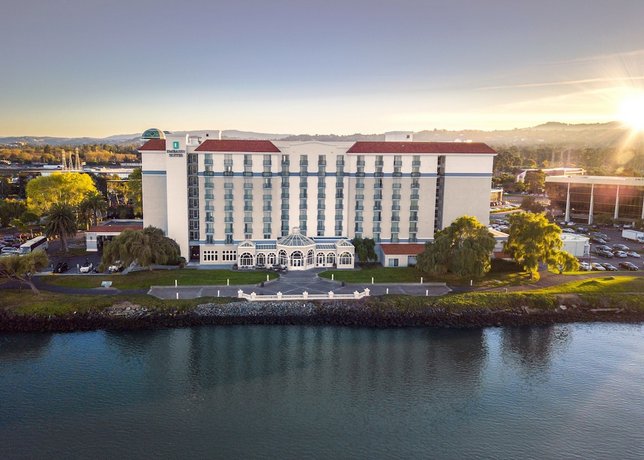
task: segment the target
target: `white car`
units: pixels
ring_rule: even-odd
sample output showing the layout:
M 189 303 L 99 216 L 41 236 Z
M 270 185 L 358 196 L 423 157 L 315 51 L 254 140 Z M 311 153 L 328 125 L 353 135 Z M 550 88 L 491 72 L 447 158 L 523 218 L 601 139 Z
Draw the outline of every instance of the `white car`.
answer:
M 592 269 L 592 265 L 587 262 L 580 262 L 579 265 L 579 270 L 584 271 L 591 271 Z
M 3 247 L 0 252 L 4 255 L 17 255 L 20 253 L 18 248 L 7 246 L 8 247 Z
M 89 273 L 91 272 L 93 268 L 93 264 L 91 262 L 87 262 L 82 265 L 81 265 L 79 270 L 81 274 L 82 273 Z
M 628 251 L 626 254 L 631 257 L 638 258 L 640 258 L 640 254 L 634 251 Z
M 594 262 L 590 265 L 592 266 L 592 270 L 599 271 L 606 271 L 606 268 L 600 264 L 595 262 Z
M 614 256 L 620 258 L 624 258 L 628 257 L 627 253 L 623 251 L 616 251 L 612 253 Z

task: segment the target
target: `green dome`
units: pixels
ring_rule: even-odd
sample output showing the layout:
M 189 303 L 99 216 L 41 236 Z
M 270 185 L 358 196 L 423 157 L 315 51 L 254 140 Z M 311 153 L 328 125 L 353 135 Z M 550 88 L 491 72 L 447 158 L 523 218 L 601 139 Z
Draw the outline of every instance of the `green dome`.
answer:
M 141 139 L 165 139 L 165 135 L 164 132 L 156 128 L 151 128 L 144 131 L 141 137 Z

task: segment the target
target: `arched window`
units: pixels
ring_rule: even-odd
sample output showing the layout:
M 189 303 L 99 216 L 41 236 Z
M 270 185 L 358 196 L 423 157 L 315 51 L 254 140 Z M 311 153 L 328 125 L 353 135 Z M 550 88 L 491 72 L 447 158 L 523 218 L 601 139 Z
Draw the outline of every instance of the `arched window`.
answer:
M 312 266 L 314 263 L 314 252 L 313 250 L 309 250 L 307 254 L 307 258 L 306 265 L 308 266 Z
M 256 264 L 259 265 L 265 265 L 266 263 L 266 258 L 265 254 L 261 253 L 256 255 Z
M 333 253 L 329 253 L 327 256 L 327 264 L 329 265 L 333 265 L 335 262 L 335 254 Z
M 276 264 L 276 257 L 275 253 L 269 253 L 267 259 L 267 264 L 268 266 L 272 266 Z
M 350 253 L 346 252 L 343 252 L 339 257 L 339 265 L 351 265 L 352 263 L 352 257 Z
M 241 267 L 245 267 L 252 266 L 253 264 L 253 256 L 249 253 L 243 253 L 240 258 L 240 265 Z
M 317 254 L 317 265 L 319 266 L 323 266 L 325 263 L 325 255 L 321 252 Z
M 282 250 L 280 250 L 278 254 L 279 258 L 279 264 L 282 265 L 287 265 L 288 261 L 287 255 L 286 251 Z
M 291 254 L 290 261 L 290 265 L 293 267 L 299 267 L 303 266 L 303 253 L 300 251 L 295 251 Z

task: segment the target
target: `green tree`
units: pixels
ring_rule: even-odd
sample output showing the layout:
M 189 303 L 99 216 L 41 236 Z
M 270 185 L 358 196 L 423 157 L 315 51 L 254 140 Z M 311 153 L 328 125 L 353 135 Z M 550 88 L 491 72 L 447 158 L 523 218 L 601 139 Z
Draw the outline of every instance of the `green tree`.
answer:
M 28 284 L 34 294 L 38 294 L 39 291 L 34 284 L 32 279 L 33 275 L 48 266 L 49 262 L 47 255 L 44 251 L 35 251 L 29 254 L 21 255 L 7 256 L 0 258 L 0 278 L 22 282 Z
M 473 216 L 462 216 L 454 221 L 450 226 L 436 233 L 433 242 L 427 242 L 424 250 L 417 258 L 417 268 L 423 271 L 434 274 L 442 274 L 449 271 L 463 278 L 476 278 L 484 275 L 491 269 L 490 258 L 496 242 L 490 231 Z
M 375 249 L 376 244 L 374 239 L 370 238 L 364 238 L 363 241 L 363 245 L 365 246 L 366 250 L 366 256 L 368 261 L 377 261 L 378 257 L 376 252 Z
M 563 243 L 561 237 L 561 230 L 559 226 L 548 221 L 544 214 L 538 214 L 526 212 L 512 214 L 509 218 L 510 226 L 508 240 L 505 246 L 505 251 L 534 278 L 538 278 L 538 268 L 540 263 L 545 263 L 550 267 L 558 269 L 560 265 L 565 267 L 574 266 L 570 258 L 561 250 Z
M 150 269 L 153 264 L 158 264 L 162 265 L 179 263 L 180 259 L 180 249 L 176 242 L 169 238 L 165 237 L 162 230 L 151 226 L 141 230 L 125 230 L 118 236 L 104 246 L 102 261 L 102 266 L 107 266 L 119 260 L 126 266 L 134 262 L 142 267 L 146 267 Z
M 135 216 L 142 216 L 142 173 L 141 168 L 136 168 L 129 176 L 127 184 L 127 191 L 128 201 L 133 207 Z
M 532 193 L 543 193 L 545 186 L 545 173 L 541 170 L 536 171 L 527 171 L 525 178 L 525 183 L 529 192 Z
M 368 263 L 368 253 L 367 248 L 364 243 L 364 239 L 361 237 L 354 237 L 351 241 L 355 249 L 355 253 L 357 256 L 361 264 Z
M 41 214 L 46 214 L 53 205 L 60 204 L 64 204 L 76 207 L 89 195 L 97 192 L 94 183 L 89 175 L 81 173 L 55 173 L 49 176 L 42 176 L 31 179 L 26 185 L 27 203 L 28 207 L 34 212 Z
M 6 227 L 10 224 L 12 220 L 19 218 L 24 214 L 27 209 L 26 205 L 20 201 L 12 200 L 2 200 L 0 203 L 0 224 L 2 227 Z
M 536 213 L 540 213 L 545 211 L 545 206 L 534 197 L 532 196 L 525 196 L 522 200 L 520 207 L 524 210 L 530 212 Z
M 76 235 L 77 229 L 77 224 L 74 210 L 71 205 L 59 203 L 60 204 L 54 204 L 50 209 L 46 217 L 45 232 L 48 237 L 57 236 L 60 238 L 63 252 L 67 253 L 67 237 Z

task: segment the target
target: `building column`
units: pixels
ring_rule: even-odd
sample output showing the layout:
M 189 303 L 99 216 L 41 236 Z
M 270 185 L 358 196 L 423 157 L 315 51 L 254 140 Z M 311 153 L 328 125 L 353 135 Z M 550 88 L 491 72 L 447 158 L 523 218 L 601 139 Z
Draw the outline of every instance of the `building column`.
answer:
M 613 219 L 616 220 L 619 218 L 619 197 L 620 187 L 618 184 L 616 192 L 616 199 L 615 204 L 614 215 Z
M 589 225 L 593 224 L 594 204 L 594 184 L 591 184 L 591 192 L 589 209 L 588 224 Z
M 564 217 L 565 222 L 569 222 L 570 220 L 570 181 L 567 185 L 567 195 L 566 200 L 565 215 L 565 219 Z

